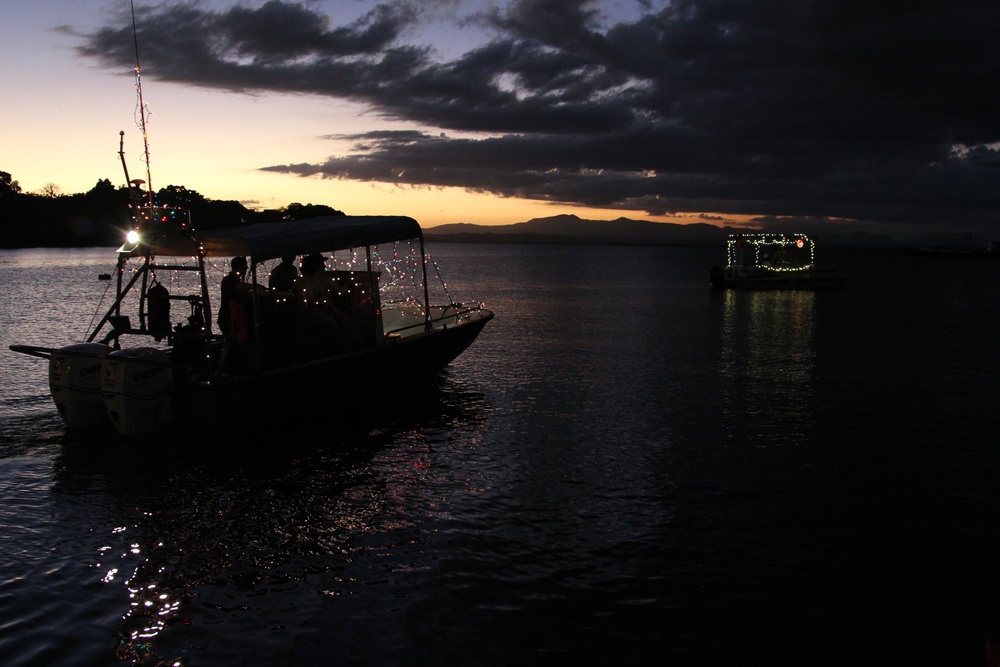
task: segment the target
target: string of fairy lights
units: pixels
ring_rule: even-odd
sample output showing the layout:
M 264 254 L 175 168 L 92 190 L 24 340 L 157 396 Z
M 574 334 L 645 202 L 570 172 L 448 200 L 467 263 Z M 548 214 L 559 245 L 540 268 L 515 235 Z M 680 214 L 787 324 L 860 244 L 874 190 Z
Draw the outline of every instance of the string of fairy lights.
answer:
M 393 243 L 371 246 L 372 269 L 376 273 L 382 313 L 398 323 L 406 321 L 421 322 L 428 312 L 424 303 L 423 270 L 419 242 L 398 241 Z M 155 281 L 165 287 L 176 298 L 182 295 L 201 296 L 201 286 L 197 255 L 182 257 L 170 257 L 168 262 L 154 262 L 150 269 L 149 284 Z M 328 271 L 351 272 L 367 275 L 368 259 L 364 247 L 328 252 L 326 267 Z M 204 260 L 206 277 L 211 293 L 218 295 L 224 278 L 232 271 L 231 258 L 206 256 Z M 432 303 L 452 304 L 453 300 L 437 266 L 428 253 L 426 259 L 437 279 L 429 287 Z M 140 257 L 131 257 L 122 266 L 122 283 L 127 285 L 141 268 L 144 260 Z M 267 277 L 279 260 L 275 259 L 257 263 L 257 284 L 264 288 L 267 284 Z M 131 291 L 122 302 L 122 311 L 138 314 L 140 294 L 138 289 Z M 171 314 L 173 324 L 181 323 L 181 318 L 194 318 L 202 314 L 194 306 L 190 315 L 175 308 Z M 212 298 L 212 303 L 217 309 L 217 298 Z M 367 285 L 357 284 L 366 291 Z

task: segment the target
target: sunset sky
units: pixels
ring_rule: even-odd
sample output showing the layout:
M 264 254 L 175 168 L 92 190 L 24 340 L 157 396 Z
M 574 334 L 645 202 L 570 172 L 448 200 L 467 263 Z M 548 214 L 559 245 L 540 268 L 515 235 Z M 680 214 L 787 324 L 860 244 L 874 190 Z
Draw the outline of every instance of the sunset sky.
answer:
M 807 0 L 433 0 L 381 2 L 362 0 L 164 2 L 136 4 L 139 55 L 149 131 L 153 188 L 181 184 L 213 199 L 236 199 L 251 207 L 274 208 L 297 202 L 329 205 L 351 214 L 406 214 L 428 227 L 454 222 L 500 224 L 565 213 L 593 219 L 635 218 L 660 221 L 769 224 L 779 219 L 894 233 L 947 229 L 998 238 L 1000 230 L 1000 6 L 996 0 L 887 3 Z M 65 193 L 88 191 L 100 178 L 124 183 L 117 155 L 119 130 L 125 130 L 130 176 L 145 178 L 134 88 L 135 45 L 128 0 L 4 2 L 0 36 L 2 108 L 0 164 L 28 192 L 52 183 Z

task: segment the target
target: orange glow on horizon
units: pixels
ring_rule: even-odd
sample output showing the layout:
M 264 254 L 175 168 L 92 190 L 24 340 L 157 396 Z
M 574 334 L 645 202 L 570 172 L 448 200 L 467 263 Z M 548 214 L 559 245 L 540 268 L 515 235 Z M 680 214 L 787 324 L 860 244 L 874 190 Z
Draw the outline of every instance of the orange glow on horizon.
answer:
M 154 167 L 154 188 L 158 190 L 169 185 L 185 186 L 210 199 L 238 201 L 248 208 L 257 210 L 282 208 L 293 203 L 327 205 L 351 215 L 409 215 L 426 228 L 455 223 L 465 223 L 490 226 L 511 224 L 560 215 L 572 215 L 589 220 L 612 220 L 620 218 L 679 224 L 748 225 L 753 216 L 725 215 L 710 213 L 680 213 L 667 216 L 651 216 L 640 210 L 575 207 L 571 205 L 502 197 L 486 193 L 476 193 L 457 188 L 419 187 L 318 178 L 308 178 L 244 169 L 233 163 L 227 171 L 203 166 L 187 170 L 187 165 L 162 159 Z M 37 163 L 19 171 L 14 164 L 8 169 L 24 192 L 39 193 L 49 183 L 56 185 L 60 194 L 74 194 L 89 191 L 100 180 L 107 178 L 117 187 L 123 184 L 120 166 L 108 159 L 104 171 L 98 174 L 91 164 L 74 163 L 72 172 L 91 174 L 60 182 L 45 178 L 46 167 Z M 133 154 L 129 170 L 143 166 Z M 186 173 L 185 177 L 175 177 L 179 173 Z

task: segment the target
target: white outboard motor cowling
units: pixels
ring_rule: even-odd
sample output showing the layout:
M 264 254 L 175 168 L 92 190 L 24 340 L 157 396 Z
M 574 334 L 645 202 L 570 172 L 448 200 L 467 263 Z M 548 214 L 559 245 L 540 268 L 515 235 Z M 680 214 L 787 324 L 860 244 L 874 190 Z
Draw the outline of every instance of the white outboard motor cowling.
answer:
M 172 418 L 170 403 L 172 391 L 172 375 L 166 352 L 155 348 L 136 348 L 114 351 L 107 355 L 102 362 L 102 385 L 105 408 L 119 434 L 126 435 L 148 433 L 169 423 Z
M 49 360 L 49 383 L 50 391 L 58 411 L 67 428 L 77 428 L 97 426 L 108 421 L 102 397 L 101 374 L 102 358 L 111 352 L 111 347 L 98 343 L 80 343 L 63 347 L 51 353 Z

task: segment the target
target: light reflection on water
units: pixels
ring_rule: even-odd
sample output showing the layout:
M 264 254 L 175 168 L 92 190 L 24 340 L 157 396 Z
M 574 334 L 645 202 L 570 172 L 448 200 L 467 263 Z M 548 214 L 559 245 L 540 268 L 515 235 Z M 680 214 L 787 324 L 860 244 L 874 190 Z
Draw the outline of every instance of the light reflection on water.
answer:
M 207 664 L 245 664 L 245 649 L 213 636 L 216 627 L 235 637 L 268 637 L 254 652 L 265 664 L 270 651 L 286 651 L 297 636 L 316 632 L 300 627 L 334 599 L 363 596 L 397 578 L 407 579 L 427 570 L 432 562 L 423 552 L 427 522 L 447 521 L 454 498 L 489 492 L 492 483 L 473 436 L 489 409 L 482 397 L 456 384 L 386 421 L 318 443 L 286 441 L 280 457 L 269 447 L 291 435 L 280 427 L 246 441 L 225 445 L 214 455 L 177 450 L 108 450 L 96 442 L 74 443 L 56 461 L 53 493 L 110 502 L 111 515 L 93 523 L 75 558 L 85 557 L 95 582 L 100 581 L 106 591 L 123 591 L 118 620 L 113 624 L 114 656 L 125 661 L 196 656 Z
M 744 292 L 728 290 L 723 293 L 722 347 L 719 356 L 719 376 L 721 381 L 723 410 L 729 423 L 730 438 L 740 437 L 760 446 L 783 444 L 801 444 L 806 441 L 815 407 L 815 325 L 816 293 L 808 291 L 780 291 Z

